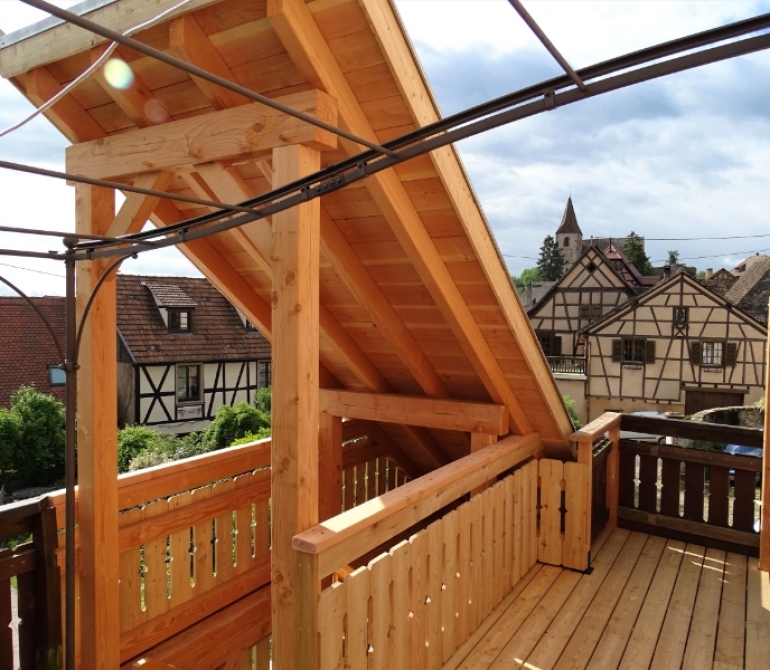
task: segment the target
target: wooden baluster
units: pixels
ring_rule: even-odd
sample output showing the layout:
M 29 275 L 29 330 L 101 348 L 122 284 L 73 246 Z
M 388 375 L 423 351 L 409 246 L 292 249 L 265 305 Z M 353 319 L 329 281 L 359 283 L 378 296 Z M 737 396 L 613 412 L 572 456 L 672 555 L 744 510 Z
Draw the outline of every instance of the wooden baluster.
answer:
M 610 452 L 607 457 L 606 470 L 606 503 L 609 513 L 609 517 L 607 523 L 607 527 L 613 529 L 617 527 L 617 523 L 619 499 L 619 478 L 620 456 L 619 448 L 620 432 L 620 422 L 609 431 L 609 437 L 611 444 Z

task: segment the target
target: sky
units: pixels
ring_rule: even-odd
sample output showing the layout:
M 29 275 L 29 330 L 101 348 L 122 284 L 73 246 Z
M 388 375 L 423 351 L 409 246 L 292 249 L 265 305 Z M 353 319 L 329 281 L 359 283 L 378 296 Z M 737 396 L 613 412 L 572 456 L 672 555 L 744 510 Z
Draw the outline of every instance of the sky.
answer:
M 663 264 L 670 250 L 679 250 L 681 260 L 700 269 L 731 267 L 755 252 L 770 252 L 770 52 L 762 52 L 639 85 L 548 112 L 461 142 L 458 149 L 512 275 L 534 265 L 543 239 L 558 227 L 567 198 L 571 196 L 584 237 L 625 237 L 631 230 L 647 238 L 647 252 L 653 263 Z M 562 73 L 506 0 L 395 0 L 442 112 L 446 115 Z M 770 11 L 770 1 L 742 0 L 524 0 L 524 5 L 575 69 L 660 42 Z M 0 171 L 0 225 L 65 230 L 74 229 L 74 189 L 54 180 Z M 43 118 L 0 140 L 0 158 L 62 170 L 66 140 Z M 64 293 L 63 269 L 58 263 L 0 256 L 0 274 L 33 295 Z M 167 250 L 145 254 L 123 265 L 124 273 L 197 274 L 178 252 Z M 9 83 L 0 79 L 0 131 L 27 114 L 32 108 Z M 42 15 L 16 0 L 0 0 L 0 29 L 7 33 L 37 20 Z M 59 239 L 31 240 L 26 236 L 0 234 L 0 248 L 60 249 Z

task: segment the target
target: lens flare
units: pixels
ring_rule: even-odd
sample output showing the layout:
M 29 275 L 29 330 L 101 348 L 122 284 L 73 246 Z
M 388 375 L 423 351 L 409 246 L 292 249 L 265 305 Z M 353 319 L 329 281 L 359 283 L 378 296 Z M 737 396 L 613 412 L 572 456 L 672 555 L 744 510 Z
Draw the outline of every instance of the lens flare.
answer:
M 110 85 L 117 89 L 124 90 L 129 88 L 133 82 L 134 76 L 130 67 L 121 59 L 114 58 L 108 60 L 104 67 L 104 74 L 107 81 Z

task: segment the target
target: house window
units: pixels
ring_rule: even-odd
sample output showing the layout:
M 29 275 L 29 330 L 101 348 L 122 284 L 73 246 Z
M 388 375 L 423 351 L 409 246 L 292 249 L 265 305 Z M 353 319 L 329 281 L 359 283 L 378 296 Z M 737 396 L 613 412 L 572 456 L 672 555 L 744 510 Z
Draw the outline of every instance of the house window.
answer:
M 624 364 L 637 364 L 654 363 L 656 359 L 656 341 L 643 338 L 624 338 L 612 341 L 612 361 Z
M 686 326 L 688 322 L 688 309 L 685 307 L 677 307 L 673 309 L 673 321 L 674 325 L 679 326 Z
M 66 382 L 66 373 L 56 365 L 48 365 L 48 373 L 49 385 L 53 387 L 64 386 Z
M 190 311 L 176 310 L 169 310 L 168 317 L 168 329 L 170 333 L 187 333 L 191 332 L 191 315 Z
M 245 325 L 246 331 L 250 333 L 254 333 L 259 332 L 255 325 L 247 319 L 245 321 Z
M 562 338 L 556 335 L 551 331 L 536 331 L 536 335 L 545 356 L 560 356 L 562 353 L 562 349 L 561 344 Z
M 271 387 L 271 361 L 259 361 L 258 364 L 258 387 L 260 388 Z
M 177 401 L 181 403 L 190 402 L 199 402 L 201 398 L 200 369 L 200 365 L 177 365 Z
M 641 363 L 645 362 L 645 340 L 641 339 L 623 339 L 622 361 L 630 363 Z
M 570 243 L 570 239 L 569 237 L 565 237 L 563 242 L 563 246 L 566 247 L 568 247 Z
M 701 356 L 701 365 L 708 365 L 721 366 L 723 363 L 723 341 L 710 342 L 707 341 L 702 343 Z
M 579 305 L 580 313 L 580 317 L 581 321 L 588 321 L 589 323 L 601 318 L 602 314 L 602 305 Z

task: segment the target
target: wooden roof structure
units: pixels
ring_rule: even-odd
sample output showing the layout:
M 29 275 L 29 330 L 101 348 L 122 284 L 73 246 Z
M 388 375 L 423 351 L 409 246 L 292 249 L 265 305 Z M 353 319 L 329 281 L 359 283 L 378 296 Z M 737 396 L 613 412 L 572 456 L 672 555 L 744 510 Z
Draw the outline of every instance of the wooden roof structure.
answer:
M 277 632 L 291 628 L 293 577 L 291 536 L 317 523 L 319 450 L 323 467 L 325 437 L 337 434 L 331 416 L 381 420 L 391 439 L 425 473 L 506 435 L 537 435 L 546 451 L 567 456 L 572 427 L 550 371 L 511 282 L 488 225 L 455 150 L 448 146 L 273 217 L 182 245 L 181 250 L 273 344 L 273 658 L 292 659 L 291 638 Z M 73 144 L 66 154 L 66 172 L 227 203 L 238 203 L 360 152 L 362 146 L 121 46 L 116 52 L 131 85 L 119 89 L 101 67 L 45 113 Z M 381 143 L 439 119 L 440 113 L 391 0 L 192 0 L 134 38 L 367 140 Z M 99 571 L 84 597 L 83 625 L 95 639 L 82 654 L 110 655 L 115 623 L 98 618 L 108 608 L 117 559 L 99 552 L 117 538 L 110 511 L 117 508 L 109 426 L 114 410 L 101 391 L 114 383 L 114 282 L 107 281 L 95 301 L 84 333 L 78 382 L 81 563 L 86 574 Z M 65 23 L 2 38 L 0 73 L 37 107 L 48 101 L 104 52 L 104 39 Z M 77 232 L 108 237 L 140 231 L 148 219 L 162 228 L 206 212 L 200 206 L 130 193 L 117 213 L 109 189 L 77 184 Z M 176 5 L 174 0 L 89 2 L 87 19 L 122 32 Z M 79 305 L 107 265 L 94 260 L 78 270 Z M 306 419 L 320 413 L 321 427 Z

